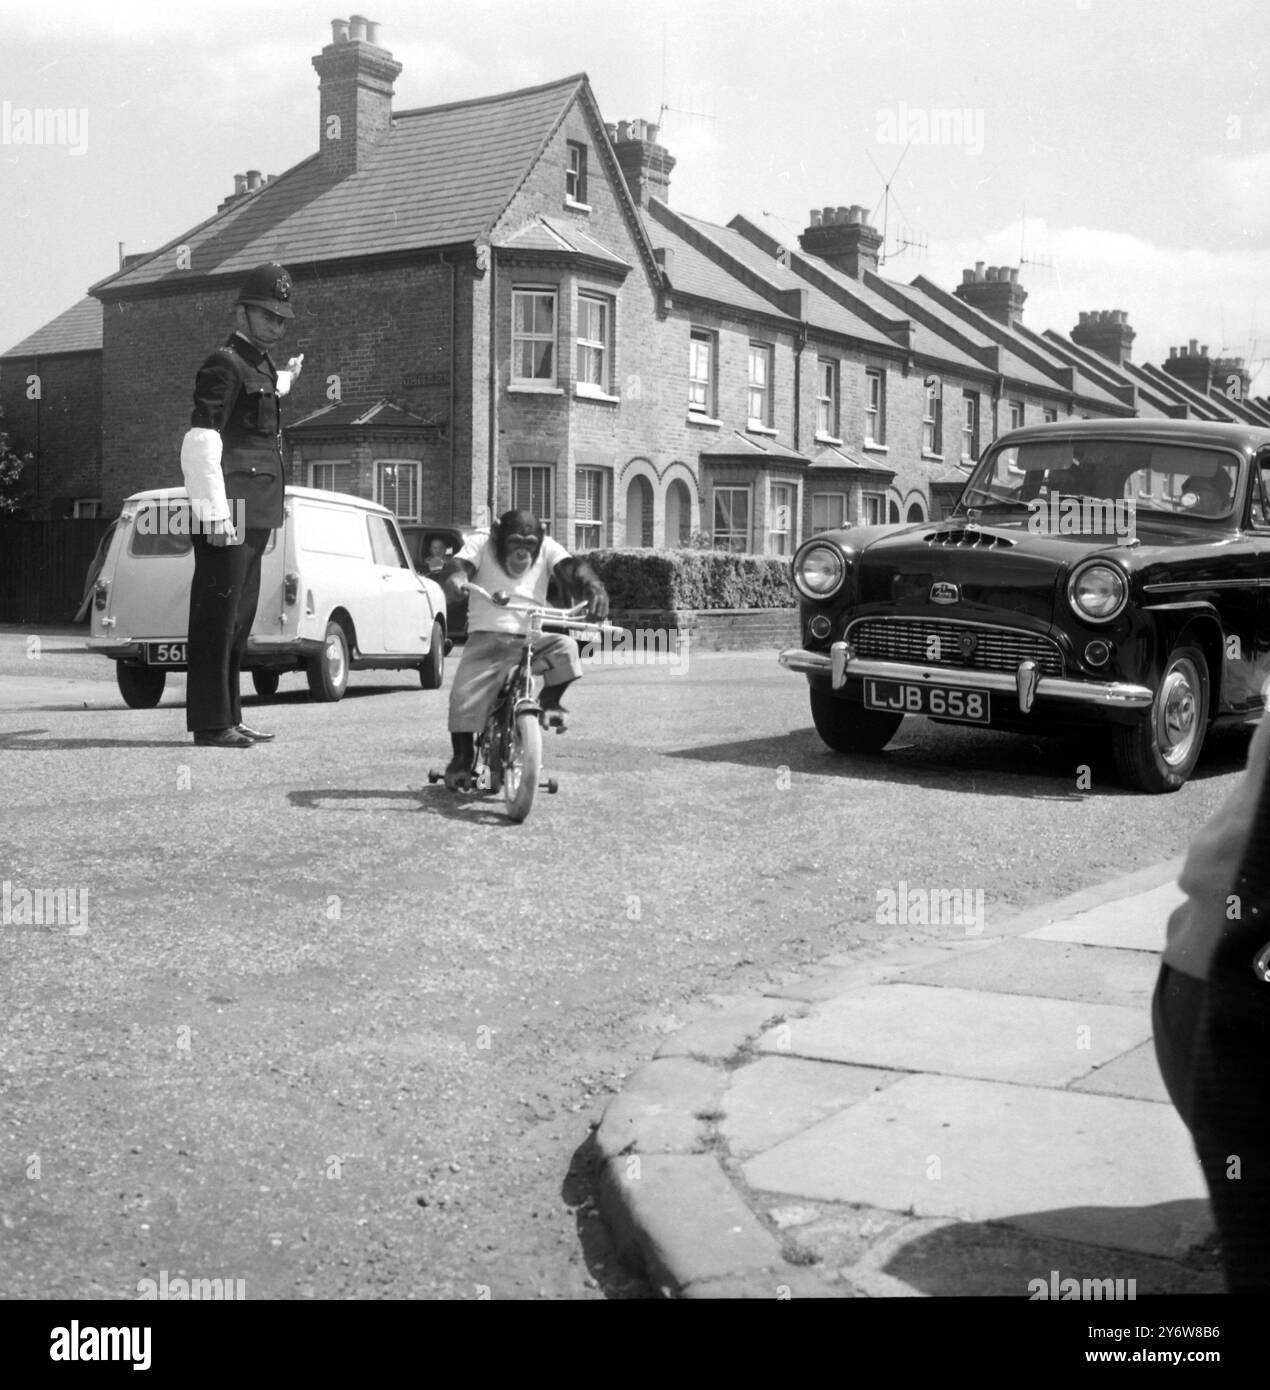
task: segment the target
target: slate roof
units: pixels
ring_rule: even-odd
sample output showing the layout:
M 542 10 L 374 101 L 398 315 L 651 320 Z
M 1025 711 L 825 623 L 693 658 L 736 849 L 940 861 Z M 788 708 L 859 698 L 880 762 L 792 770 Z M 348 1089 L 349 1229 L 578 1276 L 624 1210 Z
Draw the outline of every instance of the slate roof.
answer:
M 89 295 L 2 354 L 0 358 L 26 358 L 76 352 L 100 351 L 102 347 L 102 304 Z
M 630 270 L 630 263 L 578 228 L 564 224 L 539 214 L 523 227 L 494 239 L 493 244 L 502 250 L 530 250 L 550 253 L 586 256 L 625 270 Z
M 91 287 L 107 296 L 190 281 L 191 271 L 178 269 L 170 248 L 190 246 L 190 263 L 207 274 L 240 276 L 260 262 L 278 260 L 290 267 L 355 257 L 471 243 L 488 235 L 587 79 L 582 73 L 540 87 L 395 114 L 390 129 L 374 143 L 362 168 L 334 182 L 315 154 L 134 266 Z
M 728 431 L 711 444 L 697 451 L 704 457 L 727 458 L 772 458 L 783 461 L 804 464 L 811 463 L 807 457 L 769 438 L 756 439 L 736 431 Z
M 374 429 L 399 432 L 433 430 L 437 427 L 434 423 L 385 399 L 372 403 L 342 402 L 325 406 L 313 411 L 285 427 L 288 436 L 326 436 L 343 431 Z
M 866 343 L 895 347 L 896 340 L 797 274 L 731 226 L 721 226 L 671 210 L 665 204 L 649 202 L 652 218 L 663 219 L 667 217 L 682 224 L 699 238 L 778 291 L 805 290 L 808 296 L 807 307 L 808 322 L 819 329 L 841 334 Z M 660 221 L 645 217 L 656 246 L 658 233 L 668 231 Z M 677 252 L 672 283 L 679 283 L 682 279 Z M 702 252 L 690 250 L 690 264 L 695 266 Z M 900 315 L 892 315 L 898 331 Z M 727 275 L 728 282 L 735 285 L 736 281 Z M 716 293 L 705 297 L 720 298 Z M 684 285 L 690 293 L 698 292 Z
M 669 278 L 671 290 L 751 312 L 778 317 L 787 317 L 776 303 L 740 281 L 716 260 L 674 229 L 653 218 L 646 210 L 641 209 L 641 219 L 654 249 L 670 249 L 673 258 Z

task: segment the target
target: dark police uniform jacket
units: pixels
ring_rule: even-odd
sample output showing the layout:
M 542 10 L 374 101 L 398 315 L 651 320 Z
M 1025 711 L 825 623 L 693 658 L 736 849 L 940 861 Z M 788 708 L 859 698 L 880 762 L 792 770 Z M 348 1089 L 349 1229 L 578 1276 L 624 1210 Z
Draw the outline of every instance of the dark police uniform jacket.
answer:
M 270 356 L 236 332 L 201 365 L 196 380 L 190 427 L 218 430 L 223 446 L 221 469 L 232 516 L 238 514 L 234 501 L 240 499 L 244 508 L 246 529 L 271 529 L 282 525 L 285 481 L 281 449 L 281 413 L 276 370 Z

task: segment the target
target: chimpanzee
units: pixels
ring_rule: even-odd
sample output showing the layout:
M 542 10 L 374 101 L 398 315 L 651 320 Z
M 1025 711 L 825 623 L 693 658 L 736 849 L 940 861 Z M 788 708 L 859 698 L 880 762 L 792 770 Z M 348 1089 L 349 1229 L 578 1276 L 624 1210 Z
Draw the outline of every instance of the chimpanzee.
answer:
M 488 533 L 473 533 L 456 556 L 460 569 L 446 583 L 456 598 L 467 591 L 470 579 L 492 594 L 501 590 L 540 605 L 546 602 L 548 585 L 552 576 L 574 603 L 587 602 L 587 617 L 600 622 L 608 615 L 608 594 L 593 569 L 545 533 L 542 522 L 527 510 L 505 511 Z M 513 609 L 493 605 L 480 594 L 470 594 L 467 639 L 451 691 L 449 718 L 453 756 L 445 771 L 445 784 L 454 791 L 469 786 L 474 759 L 474 740 L 488 718 L 508 670 L 516 663 L 528 619 Z M 543 634 L 535 641 L 533 671 L 545 678 L 539 700 L 549 726 L 564 730 L 566 712 L 560 702 L 564 690 L 582 674 L 575 641 L 561 634 Z

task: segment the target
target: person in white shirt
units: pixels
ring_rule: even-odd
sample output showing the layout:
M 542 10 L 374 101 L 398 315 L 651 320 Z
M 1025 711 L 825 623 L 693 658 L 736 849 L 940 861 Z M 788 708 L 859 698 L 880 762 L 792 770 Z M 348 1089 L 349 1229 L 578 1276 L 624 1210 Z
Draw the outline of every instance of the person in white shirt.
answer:
M 490 593 L 502 592 L 537 604 L 545 604 L 552 576 L 575 603 L 587 602 L 587 618 L 601 622 L 608 614 L 608 594 L 592 568 L 546 534 L 542 523 L 529 512 L 517 509 L 504 513 L 490 531 L 473 533 L 458 553 L 459 571 L 446 582 L 455 598 L 468 592 L 469 579 Z M 508 670 L 516 663 L 529 618 L 512 608 L 496 606 L 479 593 L 469 592 L 468 639 L 450 692 L 449 721 L 453 755 L 443 777 L 450 790 L 466 789 L 471 785 L 475 737 L 485 725 Z M 562 634 L 545 633 L 535 640 L 533 671 L 545 679 L 538 701 L 551 727 L 565 728 L 562 693 L 582 673 L 575 640 Z

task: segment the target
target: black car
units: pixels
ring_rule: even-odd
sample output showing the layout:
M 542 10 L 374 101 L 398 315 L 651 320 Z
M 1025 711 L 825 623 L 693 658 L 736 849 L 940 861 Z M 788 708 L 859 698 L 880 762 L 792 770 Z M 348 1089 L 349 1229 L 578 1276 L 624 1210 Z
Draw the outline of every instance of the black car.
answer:
M 1192 774 L 1209 727 L 1259 719 L 1270 658 L 1270 430 L 1208 422 L 1136 419 L 1072 421 L 1014 430 L 996 441 L 977 464 L 952 515 L 944 521 L 898 527 L 847 528 L 812 537 L 793 556 L 793 578 L 800 595 L 803 647 L 781 652 L 781 664 L 808 677 L 813 722 L 827 745 L 840 752 L 876 751 L 887 744 L 906 714 L 1035 734 L 1103 731 L 1112 739 L 1118 771 L 1126 785 L 1148 792 L 1176 791 Z
M 468 602 L 467 596 L 455 600 L 445 588 L 445 582 L 459 567 L 455 556 L 476 528 L 460 524 L 401 523 L 401 529 L 416 570 L 441 585 L 446 594 L 447 606 L 447 634 L 451 641 L 460 642 L 466 639 Z

